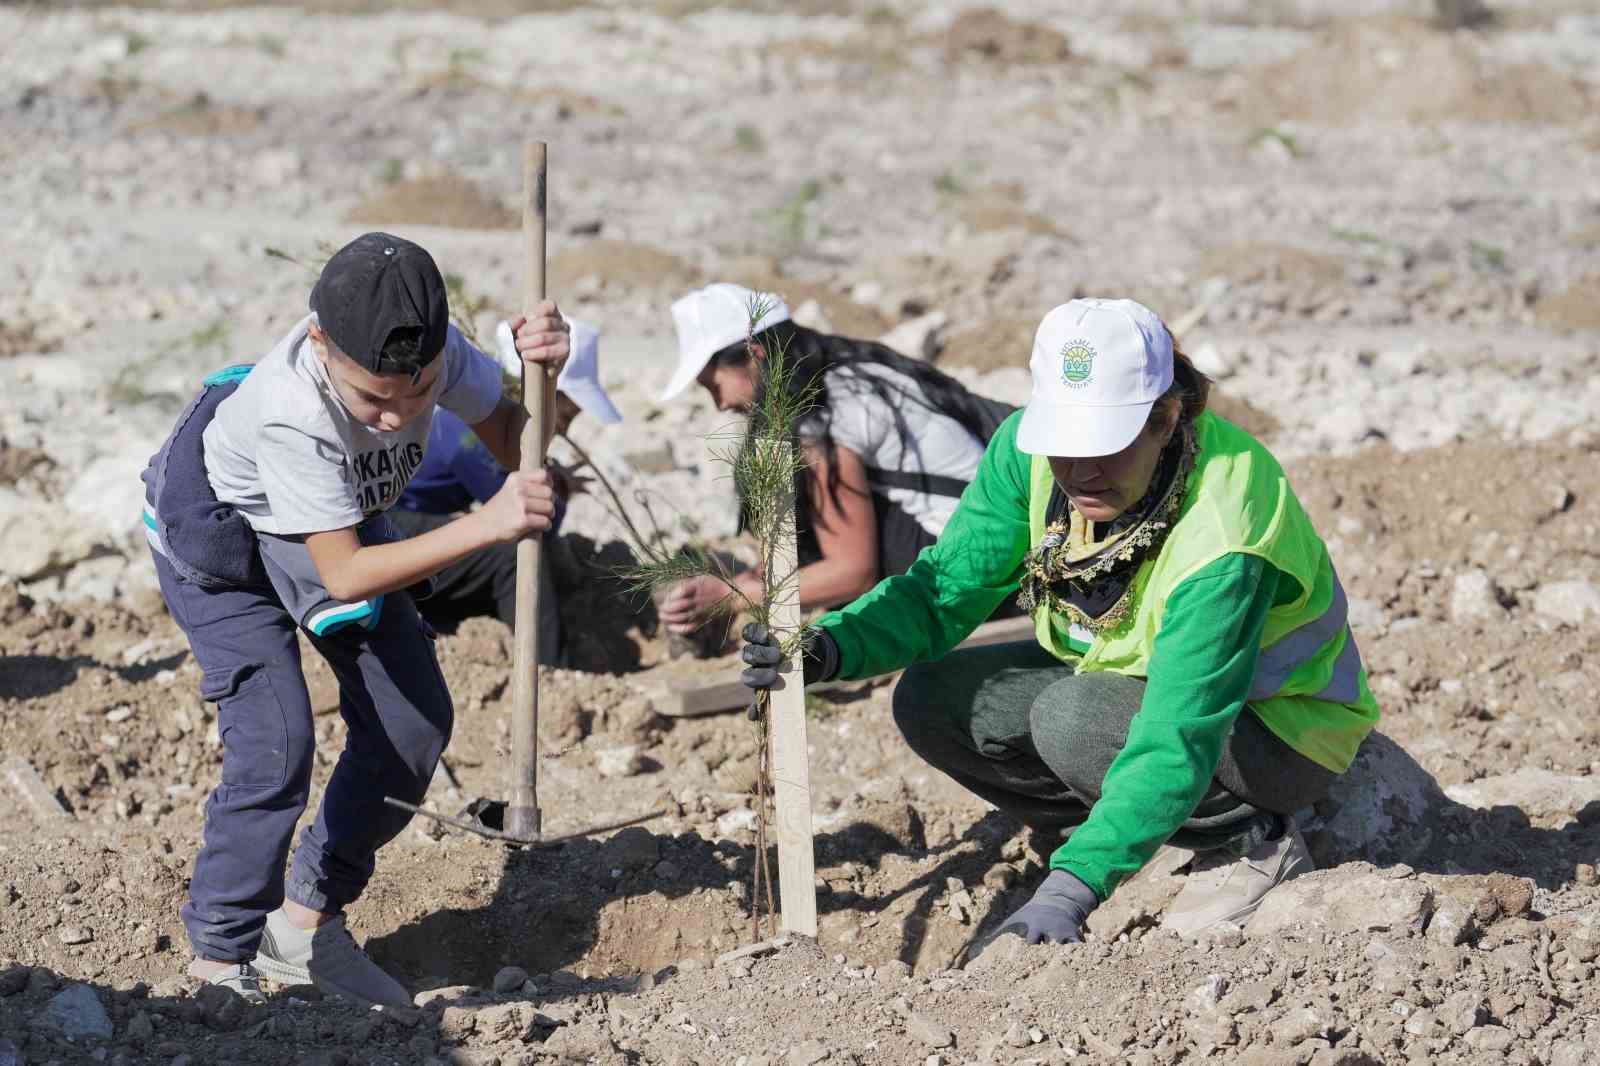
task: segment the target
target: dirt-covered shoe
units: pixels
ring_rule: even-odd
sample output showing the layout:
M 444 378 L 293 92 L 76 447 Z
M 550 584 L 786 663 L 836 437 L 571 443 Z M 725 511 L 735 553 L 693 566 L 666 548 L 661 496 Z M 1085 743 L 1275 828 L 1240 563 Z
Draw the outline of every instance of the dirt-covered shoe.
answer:
M 267 1001 L 260 985 L 260 974 L 248 963 L 229 964 L 226 968 L 213 971 L 198 959 L 191 963 L 187 971 L 188 975 L 208 984 L 228 989 L 236 994 L 247 1004 L 253 1006 L 264 1005 Z
M 291 924 L 281 909 L 269 914 L 255 965 L 262 975 L 274 981 L 287 984 L 307 984 L 365 1006 L 412 1006 L 411 997 L 401 985 L 372 961 L 356 943 L 346 928 L 343 916 L 337 916 L 312 930 L 302 930 Z
M 1313 870 L 1314 866 L 1304 841 L 1292 821 L 1288 821 L 1285 830 L 1277 839 L 1265 841 L 1243 857 L 1208 861 L 1203 856 L 1197 857 L 1181 891 L 1167 908 L 1162 927 L 1192 939 L 1222 921 L 1245 924 L 1270 889 L 1283 882 Z

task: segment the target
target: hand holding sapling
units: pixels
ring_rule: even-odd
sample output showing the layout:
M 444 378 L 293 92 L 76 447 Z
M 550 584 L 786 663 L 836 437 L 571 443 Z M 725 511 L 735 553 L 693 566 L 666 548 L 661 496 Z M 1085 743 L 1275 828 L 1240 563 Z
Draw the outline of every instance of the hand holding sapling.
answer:
M 741 659 L 750 666 L 741 673 L 741 682 L 754 690 L 769 689 L 777 684 L 779 671 L 784 655 L 775 635 L 766 625 L 752 622 L 746 625 L 740 634 L 744 642 Z M 804 684 L 808 685 L 832 679 L 838 669 L 838 648 L 832 637 L 824 630 L 808 627 L 801 637 L 801 659 Z

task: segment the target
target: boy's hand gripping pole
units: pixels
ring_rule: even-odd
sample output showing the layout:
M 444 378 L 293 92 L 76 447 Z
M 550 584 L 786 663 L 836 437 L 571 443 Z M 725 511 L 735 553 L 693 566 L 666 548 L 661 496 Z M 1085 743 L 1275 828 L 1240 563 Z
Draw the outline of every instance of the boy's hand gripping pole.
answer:
M 538 678 L 537 661 L 542 540 L 539 534 L 528 534 L 518 541 L 512 689 L 512 773 L 504 835 L 515 840 L 537 841 L 541 833 L 541 815 L 537 800 Z M 523 227 L 525 258 L 523 314 L 527 316 L 546 295 L 546 143 L 528 140 L 523 146 Z M 552 389 L 548 372 L 523 364 L 523 403 L 528 416 L 520 441 L 521 470 L 543 469 Z

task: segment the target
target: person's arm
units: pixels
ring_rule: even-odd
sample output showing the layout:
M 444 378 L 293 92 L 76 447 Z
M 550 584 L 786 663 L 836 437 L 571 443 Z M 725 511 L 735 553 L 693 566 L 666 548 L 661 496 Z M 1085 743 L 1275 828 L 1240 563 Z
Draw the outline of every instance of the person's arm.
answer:
M 507 476 L 507 470 L 498 464 L 481 440 L 474 437 L 461 443 L 451 457 L 450 471 L 455 478 L 478 503 L 486 503 L 499 491 Z
M 1277 588 L 1279 572 L 1257 556 L 1230 553 L 1178 584 L 1169 597 L 1155 641 L 1142 706 L 1132 721 L 1126 743 L 1105 774 L 1101 795 L 1085 821 L 1051 857 L 1050 868 L 1069 871 L 1092 889 L 1101 900 L 1107 899 L 1121 881 L 1141 868 L 1190 815 L 1211 784 L 1227 738 L 1247 698 L 1255 671 L 1262 631 Z
M 326 590 L 334 599 L 350 603 L 408 587 L 483 547 L 550 528 L 554 505 L 546 471 L 514 472 L 487 505 L 439 528 L 409 539 L 363 547 L 353 526 L 304 535 L 306 546 Z
M 1023 559 L 1029 547 L 1029 476 L 1031 457 L 1017 449 L 1015 439 L 1020 412 L 1007 419 L 992 438 L 976 474 L 936 543 L 923 551 L 905 574 L 887 577 L 849 605 L 820 617 L 814 624 L 827 632 L 839 649 L 837 678 L 846 679 L 869 677 L 942 656 L 973 631 L 1006 596 L 1016 591 Z

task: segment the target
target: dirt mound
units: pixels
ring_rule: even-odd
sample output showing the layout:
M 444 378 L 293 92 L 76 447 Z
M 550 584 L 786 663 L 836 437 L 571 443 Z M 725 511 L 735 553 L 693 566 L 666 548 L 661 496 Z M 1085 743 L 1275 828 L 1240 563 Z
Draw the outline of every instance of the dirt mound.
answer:
M 1252 74 L 1239 106 L 1248 116 L 1266 123 L 1285 117 L 1333 124 L 1378 119 L 1419 122 L 1458 120 L 1538 124 L 1582 121 L 1593 107 L 1582 83 L 1542 66 L 1531 64 L 1496 64 L 1469 35 L 1446 33 L 1418 21 L 1384 18 L 1344 21 L 1321 34 L 1316 42 L 1285 60 L 1259 69 Z
M 697 276 L 689 264 L 671 254 L 650 246 L 621 240 L 598 239 L 552 254 L 549 266 L 551 281 L 555 291 L 567 291 L 582 279 L 592 276 L 605 284 L 631 288 L 654 288 L 660 286 L 689 286 Z
M 1050 218 L 1028 210 L 1020 203 L 1023 192 L 1019 185 L 1004 185 L 980 190 L 962 200 L 959 212 L 962 222 L 976 234 L 1011 229 L 1070 240 L 1070 236 Z
M 347 215 L 347 221 L 375 225 L 423 225 L 470 229 L 510 229 L 520 225 L 520 217 L 507 206 L 493 199 L 472 183 L 456 175 L 446 173 L 433 177 L 397 181 L 380 189 Z
M 1001 316 L 975 327 L 955 331 L 946 338 L 938 360 L 941 365 L 972 367 L 983 371 L 1026 366 L 1039 321 L 1037 317 Z
M 243 107 L 219 103 L 204 92 L 197 92 L 188 100 L 156 116 L 131 123 L 129 133 L 165 133 L 182 137 L 223 137 L 250 132 L 260 127 L 267 116 L 264 108 Z
M 1576 282 L 1560 294 L 1539 301 L 1536 307 L 1536 315 L 1540 322 L 1553 328 L 1565 330 L 1600 330 L 1600 275 L 1591 275 Z
M 943 34 L 942 43 L 946 60 L 953 63 L 972 59 L 1003 64 L 1034 64 L 1064 61 L 1073 55 L 1066 35 L 1038 23 L 1014 19 L 993 7 L 962 12 Z

